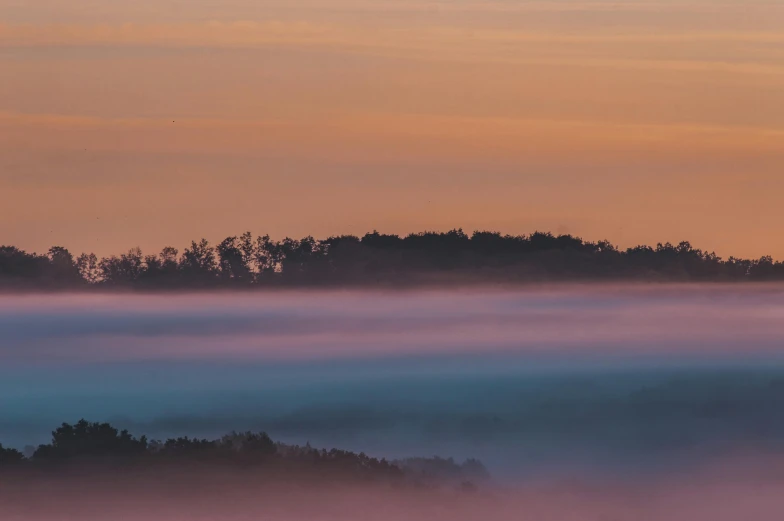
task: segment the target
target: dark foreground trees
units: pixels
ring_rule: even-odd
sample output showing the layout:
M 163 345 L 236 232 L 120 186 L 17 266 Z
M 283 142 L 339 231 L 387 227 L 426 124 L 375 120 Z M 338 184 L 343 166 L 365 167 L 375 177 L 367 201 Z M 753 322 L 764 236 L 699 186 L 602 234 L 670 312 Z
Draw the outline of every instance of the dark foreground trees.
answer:
M 52 440 L 50 444 L 39 446 L 32 458 L 37 461 L 68 461 L 76 458 L 89 459 L 112 458 L 131 458 L 144 454 L 149 446 L 146 437 L 136 439 L 125 430 L 120 431 L 107 423 L 91 423 L 81 420 L 73 425 L 65 423 L 52 432 Z
M 511 236 L 494 232 L 478 231 L 469 236 L 459 229 L 446 232 L 424 232 L 403 237 L 372 232 L 362 236 L 338 236 L 320 240 L 312 238 L 273 240 L 267 235 L 254 237 L 250 233 L 229 237 L 214 246 L 204 239 L 193 242 L 181 252 L 173 247 L 167 247 L 157 254 L 145 254 L 137 247 L 124 253 L 100 259 L 93 254 L 74 256 L 63 247 L 52 247 L 45 256 L 26 252 L 12 246 L 0 246 L 0 289 L 21 289 L 129 288 L 154 290 L 181 289 L 329 286 L 408 285 L 455 283 L 518 283 L 544 281 L 631 280 L 676 281 L 763 281 L 784 280 L 784 264 L 766 256 L 756 260 L 726 259 L 696 248 L 687 242 L 620 249 L 607 241 L 589 242 L 573 236 L 537 232 L 530 235 Z
M 95 423 L 81 420 L 74 424 L 64 423 L 53 432 L 50 443 L 39 446 L 29 459 L 17 450 L 0 447 L 0 473 L 24 470 L 52 475 L 83 469 L 99 472 L 105 471 L 132 470 L 136 472 L 200 468 L 204 469 L 255 470 L 271 478 L 342 480 L 430 486 L 475 484 L 489 477 L 481 463 L 470 459 L 460 466 L 451 459 L 435 458 L 418 458 L 393 462 L 339 449 L 326 450 L 274 442 L 266 433 L 233 432 L 216 440 L 181 437 L 160 441 L 134 436 L 127 431 L 118 429 L 107 423 Z
M 0 444 L 0 468 L 8 466 L 20 464 L 25 461 L 24 455 L 20 452 L 14 449 L 8 448 L 4 448 L 2 444 Z

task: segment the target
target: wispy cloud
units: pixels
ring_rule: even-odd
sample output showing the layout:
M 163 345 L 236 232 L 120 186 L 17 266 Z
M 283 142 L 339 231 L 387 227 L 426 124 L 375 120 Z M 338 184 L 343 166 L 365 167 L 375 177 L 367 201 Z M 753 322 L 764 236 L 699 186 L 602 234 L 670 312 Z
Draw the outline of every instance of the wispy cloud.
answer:
M 509 63 L 614 68 L 632 68 L 707 71 L 713 70 L 752 74 L 784 74 L 784 70 L 777 60 L 766 61 L 762 48 L 748 56 L 756 61 L 699 60 L 681 60 L 654 56 L 635 59 L 614 55 L 628 50 L 620 45 L 658 45 L 675 46 L 710 43 L 725 47 L 743 44 L 784 44 L 784 32 L 703 32 L 602 31 L 590 30 L 582 33 L 549 31 L 538 32 L 450 27 L 446 26 L 403 28 L 349 26 L 316 22 L 249 21 L 214 21 L 201 23 L 92 25 L 0 25 L 0 46 L 8 47 L 95 46 L 156 46 L 182 48 L 241 48 L 285 46 L 325 49 L 346 52 L 421 60 L 487 61 Z M 556 47 L 541 48 L 542 44 Z

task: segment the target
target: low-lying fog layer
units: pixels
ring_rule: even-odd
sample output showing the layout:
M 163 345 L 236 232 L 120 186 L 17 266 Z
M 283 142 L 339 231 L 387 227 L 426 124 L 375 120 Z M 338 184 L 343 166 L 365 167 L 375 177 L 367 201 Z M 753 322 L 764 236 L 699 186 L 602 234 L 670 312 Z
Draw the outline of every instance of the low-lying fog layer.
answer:
M 682 467 L 743 450 L 778 451 L 784 441 L 784 357 L 784 288 L 777 286 L 691 286 L 565 287 L 514 292 L 265 293 L 158 296 L 110 295 L 2 296 L 0 304 L 0 443 L 21 448 L 48 440 L 50 430 L 63 421 L 104 420 L 153 437 L 180 435 L 216 437 L 230 430 L 264 430 L 280 441 L 337 447 L 391 457 L 433 455 L 482 458 L 496 477 L 527 477 L 600 470 L 634 472 Z
M 443 490 L 398 490 L 387 488 L 312 483 L 293 486 L 255 480 L 252 476 L 215 473 L 150 476 L 141 479 L 125 476 L 113 479 L 63 479 L 30 483 L 11 480 L 0 487 L 0 512 L 4 521 L 106 521 L 249 521 L 253 520 L 306 521 L 475 521 L 481 519 L 500 521 L 534 520 L 539 521 L 736 521 L 743 518 L 761 521 L 779 521 L 784 510 L 784 467 L 780 462 L 763 461 L 750 457 L 743 463 L 729 460 L 711 468 L 669 477 L 665 480 L 644 478 L 632 481 L 536 482 L 465 493 Z

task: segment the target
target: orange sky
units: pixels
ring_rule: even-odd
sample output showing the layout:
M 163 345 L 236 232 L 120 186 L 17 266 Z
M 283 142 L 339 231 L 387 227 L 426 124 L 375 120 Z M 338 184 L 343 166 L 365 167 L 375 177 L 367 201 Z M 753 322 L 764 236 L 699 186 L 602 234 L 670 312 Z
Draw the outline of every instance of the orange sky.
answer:
M 135 0 L 0 0 L 0 242 L 42 251 L 56 242 L 77 252 L 116 253 L 138 244 L 148 252 L 203 236 L 213 240 L 248 229 L 276 237 L 381 231 L 401 233 L 457 227 L 527 233 L 537 229 L 578 234 L 593 240 L 607 238 L 623 246 L 685 239 L 725 256 L 784 255 L 784 1 L 632 0 L 617 2 L 565 0 Z

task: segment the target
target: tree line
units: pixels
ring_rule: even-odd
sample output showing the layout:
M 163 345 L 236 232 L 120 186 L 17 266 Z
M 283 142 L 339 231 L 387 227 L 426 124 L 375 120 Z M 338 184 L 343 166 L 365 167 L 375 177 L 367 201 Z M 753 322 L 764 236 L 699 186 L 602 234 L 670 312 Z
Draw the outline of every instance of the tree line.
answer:
M 52 432 L 52 437 L 49 443 L 27 448 L 25 453 L 0 445 L 0 473 L 27 470 L 50 472 L 83 467 L 97 469 L 121 466 L 148 469 L 170 468 L 185 465 L 218 465 L 232 468 L 259 469 L 275 474 L 314 476 L 332 479 L 354 479 L 430 486 L 457 485 L 464 489 L 476 487 L 474 483 L 489 479 L 489 475 L 481 462 L 470 458 L 460 465 L 450 458 L 418 458 L 390 461 L 339 449 L 329 450 L 274 442 L 267 433 L 233 432 L 215 440 L 184 437 L 171 438 L 164 441 L 150 440 L 146 436 L 136 437 L 126 430 L 120 430 L 108 423 L 90 422 L 83 419 L 73 424 L 64 423 Z
M 693 247 L 689 242 L 669 243 L 620 249 L 608 241 L 589 242 L 574 236 L 537 232 L 527 235 L 503 235 L 497 232 L 477 231 L 469 235 L 458 229 L 445 232 L 424 232 L 402 236 L 372 232 L 363 236 L 343 235 L 317 240 L 310 236 L 300 239 L 273 240 L 267 235 L 254 237 L 250 232 L 227 238 L 214 246 L 205 239 L 194 241 L 181 251 L 168 245 L 158 254 L 145 254 L 138 248 L 132 248 L 125 253 L 101 258 L 90 252 L 76 256 L 62 246 L 51 247 L 46 254 L 30 253 L 13 246 L 0 246 L 0 289 L 66 289 L 89 288 L 186 289 L 294 286 L 410 285 L 464 282 L 514 283 L 523 282 L 584 280 L 761 281 L 784 280 L 784 263 L 765 256 L 759 259 L 722 258 L 713 253 Z

